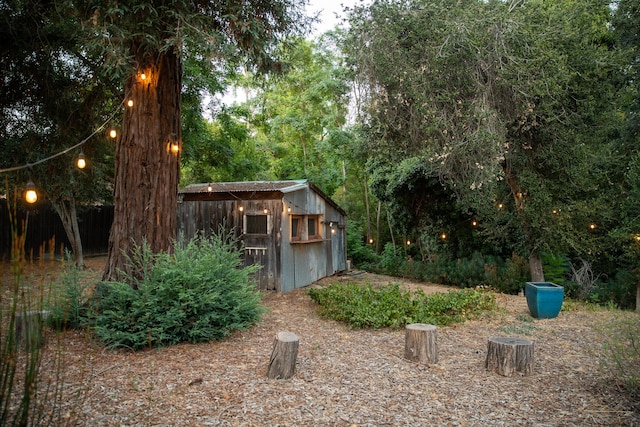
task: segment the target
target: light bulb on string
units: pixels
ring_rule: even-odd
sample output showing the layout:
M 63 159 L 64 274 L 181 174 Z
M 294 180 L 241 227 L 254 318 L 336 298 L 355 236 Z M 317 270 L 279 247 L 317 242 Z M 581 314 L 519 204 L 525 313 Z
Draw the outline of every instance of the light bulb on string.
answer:
M 180 149 L 179 143 L 176 141 L 175 141 L 171 143 L 171 150 L 174 154 L 178 154 L 178 153 Z
M 84 169 L 86 166 L 86 161 L 84 153 L 81 150 L 77 158 L 76 164 L 79 169 Z
M 127 106 L 131 108 L 132 106 L 133 108 L 134 103 L 132 99 L 129 99 L 127 102 Z
M 111 139 L 115 139 L 117 136 L 117 130 L 113 128 L 109 130 L 109 136 Z
M 29 180 L 26 185 L 25 197 L 25 201 L 30 204 L 32 204 L 36 202 L 38 198 L 38 196 L 33 181 Z

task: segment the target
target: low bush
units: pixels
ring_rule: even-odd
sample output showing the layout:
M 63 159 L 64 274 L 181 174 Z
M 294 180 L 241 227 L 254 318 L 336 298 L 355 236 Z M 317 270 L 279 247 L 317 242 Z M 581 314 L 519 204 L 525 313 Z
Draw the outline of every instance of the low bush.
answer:
M 241 256 L 230 236 L 222 234 L 208 238 L 195 238 L 187 242 L 176 242 L 173 254 L 153 254 L 147 244 L 137 247 L 130 261 L 135 266 L 134 271 L 142 271 L 141 278 L 130 277 L 127 281 L 134 284 L 105 282 L 98 285 L 94 291 L 92 299 L 96 311 L 95 330 L 98 337 L 110 347 L 128 347 L 134 349 L 163 346 L 184 342 L 195 343 L 221 339 L 229 335 L 233 330 L 246 328 L 258 322 L 264 310 L 260 303 L 261 296 L 251 281 L 251 276 L 260 267 L 254 266 L 241 268 Z
M 603 346 L 604 356 L 601 360 L 601 366 L 606 373 L 613 376 L 632 393 L 640 394 L 640 316 L 636 313 L 624 312 L 617 316 L 603 328 L 604 345 Z
M 84 279 L 82 272 L 74 263 L 70 262 L 70 254 L 66 254 L 67 263 L 61 275 L 56 287 L 52 290 L 47 307 L 49 314 L 47 318 L 47 323 L 60 331 L 66 328 L 75 329 L 79 329 L 89 325 L 92 310 L 88 303 L 88 292 L 89 286 Z
M 427 323 L 441 326 L 474 318 L 485 312 L 495 309 L 495 299 L 493 295 L 484 291 L 467 289 L 445 293 L 425 294 L 421 291 L 411 292 L 402 289 L 399 284 L 389 284 L 376 289 L 370 284 L 363 285 L 351 282 L 333 284 L 325 288 L 315 288 L 308 291 L 309 296 L 320 305 L 319 314 L 325 317 L 344 322 L 355 328 L 379 328 L 388 327 L 397 328 L 412 323 Z

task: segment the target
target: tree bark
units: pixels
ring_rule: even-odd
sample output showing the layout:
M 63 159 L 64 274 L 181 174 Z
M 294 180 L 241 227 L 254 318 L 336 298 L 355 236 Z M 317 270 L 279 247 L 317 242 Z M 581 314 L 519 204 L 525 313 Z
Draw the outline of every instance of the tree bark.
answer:
M 405 352 L 404 357 L 409 360 L 413 361 L 417 361 L 424 364 L 434 364 L 438 362 L 437 333 L 437 326 L 426 324 L 410 324 L 406 326 L 405 341 Z
M 537 252 L 532 252 L 529 257 L 529 262 L 531 277 L 532 282 L 544 282 L 545 280 L 542 262 L 541 255 Z
M 636 297 L 636 312 L 640 312 L 640 283 L 637 284 Z
M 52 200 L 52 205 L 60 218 L 67 237 L 69 240 L 74 258 L 75 265 L 80 268 L 84 266 L 83 248 L 79 229 L 75 199 L 72 197 L 64 200 Z
M 299 344 L 299 339 L 294 333 L 288 332 L 279 332 L 275 338 L 268 368 L 267 377 L 271 379 L 288 379 L 294 375 Z
M 493 337 L 488 339 L 488 345 L 487 354 L 485 362 L 485 368 L 490 371 L 496 372 L 501 375 L 509 377 L 518 371 L 524 375 L 529 375 L 533 372 L 534 358 L 534 343 L 528 340 L 519 338 L 508 338 Z
M 137 60 L 138 68 L 135 75 L 130 77 L 125 86 L 127 100 L 134 101 L 131 107 L 125 105 L 121 134 L 116 143 L 115 158 L 114 203 L 114 218 L 109 239 L 108 257 L 103 280 L 123 280 L 122 271 L 131 276 L 137 275 L 127 261 L 134 247 L 146 242 L 154 253 L 170 250 L 175 237 L 177 196 L 179 177 L 180 150 L 174 151 L 171 146 L 175 141 L 181 149 L 181 136 L 180 97 L 182 72 L 180 59 L 175 51 L 149 53 L 137 48 L 135 44 L 131 51 Z

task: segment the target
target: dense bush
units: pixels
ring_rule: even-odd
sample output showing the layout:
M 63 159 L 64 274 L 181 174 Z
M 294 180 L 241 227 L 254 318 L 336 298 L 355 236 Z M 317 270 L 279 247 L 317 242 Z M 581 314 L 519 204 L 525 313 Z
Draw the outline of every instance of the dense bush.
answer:
M 378 273 L 411 278 L 423 281 L 457 286 L 463 288 L 470 288 L 480 286 L 490 287 L 505 293 L 515 294 L 524 288 L 524 284 L 529 278 L 529 268 L 527 260 L 516 255 L 504 261 L 498 257 L 488 256 L 476 252 L 469 257 L 453 259 L 445 254 L 437 254 L 427 261 L 422 261 L 410 258 L 401 250 L 394 250 L 392 243 L 387 243 L 378 263 L 373 266 L 369 266 L 369 270 Z
M 437 325 L 445 325 L 455 322 L 461 322 L 476 317 L 485 311 L 495 309 L 495 300 L 493 295 L 482 291 L 469 289 L 445 293 L 425 294 L 421 291 L 411 292 L 404 290 L 397 284 L 388 284 L 377 289 L 369 284 L 363 285 L 350 282 L 346 283 L 337 283 L 321 289 L 310 289 L 307 294 L 320 305 L 319 313 L 323 316 L 344 322 L 355 328 L 373 328 L 392 327 L 397 328 L 412 323 L 427 323 Z
M 143 274 L 138 278 L 131 277 L 127 280 L 133 284 L 105 282 L 96 287 L 92 298 L 96 312 L 95 331 L 98 337 L 109 346 L 116 347 L 121 346 L 136 349 L 170 345 L 182 342 L 203 342 L 220 339 L 229 335 L 233 330 L 246 328 L 256 323 L 264 310 L 259 304 L 260 296 L 251 280 L 251 275 L 257 270 L 257 266 L 241 268 L 241 257 L 233 241 L 227 235 L 214 235 L 210 239 L 196 238 L 187 242 L 177 242 L 173 254 L 152 254 L 147 244 L 137 248 L 130 261 Z

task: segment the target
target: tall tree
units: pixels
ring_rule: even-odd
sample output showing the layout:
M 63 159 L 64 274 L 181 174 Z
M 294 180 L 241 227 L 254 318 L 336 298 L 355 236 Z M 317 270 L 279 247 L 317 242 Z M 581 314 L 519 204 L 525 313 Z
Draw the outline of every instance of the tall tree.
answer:
M 619 227 L 614 234 L 616 238 L 616 244 L 624 249 L 625 261 L 635 274 L 636 286 L 636 311 L 640 311 L 640 133 L 640 87 L 638 83 L 640 78 L 640 6 L 637 1 L 627 0 L 619 0 L 616 4 L 613 23 L 617 44 L 628 54 L 627 59 L 619 74 L 624 91 L 628 101 L 628 108 L 624 110 L 624 126 L 622 130 L 622 142 L 617 150 L 627 163 L 627 167 L 619 167 L 618 172 L 623 176 L 617 175 L 618 181 L 622 183 L 620 187 L 620 198 L 622 202 L 620 206 L 621 220 Z
M 598 160 L 598 144 L 606 139 L 610 124 L 603 122 L 603 113 L 611 109 L 614 96 L 609 76 L 615 71 L 615 59 L 610 43 L 608 2 L 602 1 L 488 1 L 464 0 L 451 5 L 419 0 L 404 2 L 377 2 L 368 7 L 354 9 L 350 19 L 350 37 L 347 41 L 354 64 L 369 84 L 369 113 L 366 122 L 371 153 L 379 161 L 394 167 L 412 158 L 425 166 L 412 169 L 426 179 L 437 179 L 445 183 L 464 207 L 484 216 L 487 237 L 508 238 L 507 244 L 529 258 L 532 280 L 544 280 L 540 253 L 545 250 L 562 250 L 580 245 L 581 229 L 565 227 L 590 220 L 587 199 L 597 193 L 596 184 L 589 185 L 591 173 L 587 165 Z M 572 218 L 562 223 L 553 212 L 561 211 Z
M 348 87 L 346 77 L 336 55 L 328 45 L 297 38 L 291 46 L 281 46 L 287 67 L 280 77 L 259 80 L 260 92 L 252 101 L 254 116 L 253 122 L 259 129 L 265 147 L 270 150 L 272 157 L 271 173 L 275 179 L 310 179 L 328 194 L 332 194 L 342 181 L 342 148 L 350 136 L 344 129 L 348 102 Z
M 170 250 L 176 227 L 176 208 L 182 138 L 181 121 L 181 100 L 183 57 L 193 58 L 205 70 L 214 70 L 227 66 L 240 58 L 246 58 L 249 66 L 264 71 L 278 67 L 272 56 L 272 46 L 291 32 L 303 31 L 308 20 L 303 14 L 303 3 L 289 0 L 207 1 L 174 1 L 167 3 L 132 0 L 116 3 L 104 0 L 76 3 L 88 35 L 88 48 L 103 51 L 110 65 L 125 78 L 124 93 L 131 106 L 125 108 L 121 132 L 116 144 L 115 161 L 114 220 L 110 234 L 108 262 L 104 274 L 104 280 L 119 279 L 121 270 L 128 273 L 126 259 L 133 245 L 146 241 L 154 252 Z
M 65 2 L 3 1 L 0 7 L 0 61 L 4 76 L 0 85 L 0 146 L 4 155 L 0 161 L 0 168 L 10 168 L 22 164 L 32 165 L 28 171 L 18 170 L 14 178 L 26 180 L 30 178 L 36 183 L 40 198 L 48 198 L 61 219 L 77 264 L 83 265 L 83 253 L 77 216 L 77 211 L 85 206 L 111 199 L 107 190 L 111 167 L 102 161 L 111 151 L 104 132 L 94 133 L 109 117 L 109 113 L 117 108 L 110 104 L 115 90 L 107 78 L 98 83 L 92 64 L 98 64 L 102 57 L 91 57 L 89 52 L 82 49 L 83 38 L 74 18 L 74 11 Z M 87 155 L 88 165 L 82 172 L 74 167 L 74 159 L 82 150 Z M 81 144 L 77 148 L 66 153 L 69 148 Z M 42 161 L 57 155 L 49 161 Z

